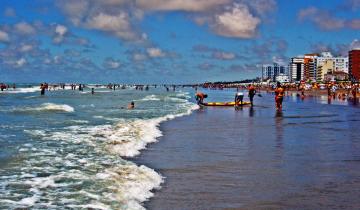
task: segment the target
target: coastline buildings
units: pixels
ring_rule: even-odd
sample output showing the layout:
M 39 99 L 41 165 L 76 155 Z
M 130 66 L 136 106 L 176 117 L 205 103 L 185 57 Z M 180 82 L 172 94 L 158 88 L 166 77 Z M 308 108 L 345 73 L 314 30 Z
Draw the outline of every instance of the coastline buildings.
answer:
M 291 61 L 289 65 L 291 81 L 293 82 L 306 81 L 313 81 L 311 82 L 330 80 L 329 78 L 334 79 L 339 79 L 341 80 L 346 79 L 349 72 L 349 57 L 335 57 L 329 52 L 322 52 L 320 55 L 315 53 L 311 54 L 304 54 L 306 55 L 291 58 Z M 359 77 L 360 75 L 360 69 L 359 71 Z
M 267 64 L 262 66 L 262 80 L 269 80 L 273 82 L 279 81 L 282 82 L 289 82 L 290 79 L 289 76 L 287 67 L 283 65 L 276 63 L 271 64 Z
M 265 81 L 278 82 L 276 81 L 285 82 L 298 82 L 302 81 L 317 82 L 322 82 L 338 80 L 350 80 L 360 82 L 360 48 L 349 51 L 349 57 L 341 56 L 334 56 L 329 52 L 323 52 L 319 54 L 315 53 L 300 55 L 296 57 L 292 57 L 288 66 L 286 67 L 277 63 L 262 66 L 262 80 Z
M 349 72 L 351 75 L 351 79 L 357 81 L 359 81 L 360 79 L 360 49 L 354 49 L 349 52 Z

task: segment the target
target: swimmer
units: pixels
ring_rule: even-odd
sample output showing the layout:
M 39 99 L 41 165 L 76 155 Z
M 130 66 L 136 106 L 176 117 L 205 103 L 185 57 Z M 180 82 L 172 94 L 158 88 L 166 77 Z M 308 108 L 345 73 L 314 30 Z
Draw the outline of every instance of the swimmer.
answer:
M 135 107 L 134 101 L 133 101 L 129 104 L 128 104 L 127 108 L 130 109 L 134 109 Z

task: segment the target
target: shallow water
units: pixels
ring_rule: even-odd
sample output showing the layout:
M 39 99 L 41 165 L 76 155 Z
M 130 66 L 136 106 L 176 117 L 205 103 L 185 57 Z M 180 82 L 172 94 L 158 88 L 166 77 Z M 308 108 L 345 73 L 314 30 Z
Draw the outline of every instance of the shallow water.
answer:
M 169 121 L 161 126 L 164 135 L 157 144 L 153 144 L 134 161 L 154 168 L 166 177 L 164 185 L 145 206 L 150 209 L 356 209 L 360 208 L 360 136 L 360 108 L 346 101 L 336 100 L 328 104 L 327 97 L 308 97 L 303 100 L 295 96 L 287 96 L 284 100 L 284 111 L 276 112 L 274 106 L 274 96 L 262 93 L 263 97 L 255 97 L 255 108 L 244 107 L 241 111 L 230 108 L 206 108 L 195 111 L 192 115 Z M 231 101 L 234 95 L 233 91 L 205 91 L 209 96 L 208 101 Z
M 136 164 L 126 159 L 140 154 L 146 147 L 148 143 L 155 142 L 162 134 L 158 127 L 160 123 L 173 118 L 191 113 L 197 106 L 189 102 L 189 94 L 183 91 L 171 92 L 165 92 L 163 88 L 152 89 L 148 91 L 137 91 L 133 89 L 119 90 L 96 89 L 96 93 L 92 95 L 89 88 L 84 91 L 59 90 L 47 92 L 45 96 L 40 96 L 39 88 L 20 88 L 14 91 L 0 92 L 0 209 L 29 208 L 34 209 L 82 209 L 86 208 L 99 209 L 143 209 L 142 203 L 153 196 L 152 190 L 160 188 L 163 178 L 160 174 L 146 166 Z M 134 101 L 136 108 L 132 110 L 124 109 L 130 101 Z

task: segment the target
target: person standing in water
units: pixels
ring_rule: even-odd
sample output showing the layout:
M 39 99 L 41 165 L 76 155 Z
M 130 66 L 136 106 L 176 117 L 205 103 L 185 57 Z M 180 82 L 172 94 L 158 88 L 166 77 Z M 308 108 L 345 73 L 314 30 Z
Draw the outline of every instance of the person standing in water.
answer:
M 206 99 L 207 97 L 207 95 L 201 92 L 197 92 L 195 96 L 196 99 L 198 104 L 202 104 L 205 97 Z
M 45 95 L 46 84 L 45 86 L 42 82 L 40 86 L 41 91 L 41 95 Z
M 282 105 L 284 93 L 284 91 L 283 87 L 282 87 L 280 82 L 277 82 L 277 86 L 275 90 L 275 97 L 276 109 L 277 111 L 281 111 L 282 109 Z
M 256 91 L 255 87 L 251 84 L 249 84 L 248 87 L 248 94 L 250 101 L 252 107 L 253 105 L 253 99 L 256 93 Z

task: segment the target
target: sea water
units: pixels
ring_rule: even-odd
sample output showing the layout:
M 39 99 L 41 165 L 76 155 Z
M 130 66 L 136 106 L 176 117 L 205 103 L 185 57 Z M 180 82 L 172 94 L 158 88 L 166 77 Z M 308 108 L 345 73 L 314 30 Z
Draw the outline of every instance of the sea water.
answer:
M 139 155 L 142 150 L 146 149 L 147 144 L 154 142 L 162 135 L 158 127 L 161 122 L 191 113 L 198 106 L 188 100 L 192 97 L 184 90 L 166 92 L 163 87 L 152 88 L 148 91 L 140 91 L 130 87 L 113 91 L 105 88 L 95 88 L 95 94 L 91 94 L 91 86 L 83 91 L 64 89 L 66 90 L 47 91 L 45 96 L 41 96 L 38 86 L 30 87 L 26 85 L 17 89 L 0 92 L 0 209 L 28 208 L 39 209 L 87 208 L 100 209 L 143 209 L 142 203 L 153 196 L 153 190 L 160 188 L 164 179 L 161 174 L 144 165 L 138 165 L 126 159 Z M 131 110 L 126 109 L 127 103 L 135 101 L 135 109 Z

